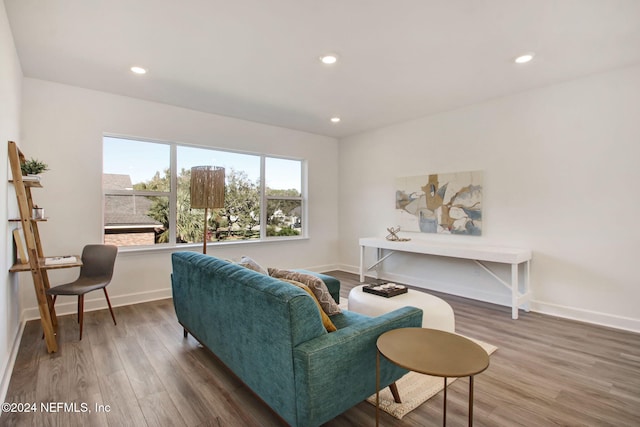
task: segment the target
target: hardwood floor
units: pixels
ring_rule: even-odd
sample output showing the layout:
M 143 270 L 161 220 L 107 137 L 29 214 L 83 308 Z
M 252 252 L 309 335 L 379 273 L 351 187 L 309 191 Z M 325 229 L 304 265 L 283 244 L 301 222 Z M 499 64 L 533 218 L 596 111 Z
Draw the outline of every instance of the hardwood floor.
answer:
M 280 426 L 283 422 L 263 404 L 209 352 L 201 347 L 191 336 L 184 340 L 170 299 L 143 304 L 114 308 L 118 323 L 115 327 L 107 310 L 86 313 L 83 341 L 79 342 L 75 315 L 59 318 L 59 353 L 47 354 L 39 321 L 31 321 L 26 325 L 6 398 L 7 402 L 36 404 L 36 411 L 29 413 L 4 413 L 0 418 L 1 426 Z M 494 344 L 500 348 L 491 357 L 490 368 L 476 377 L 474 419 L 475 426 L 640 426 L 640 335 L 532 313 L 522 313 L 519 320 L 511 320 L 509 308 L 432 292 L 449 302 L 456 313 L 456 332 Z M 400 420 L 381 412 L 381 424 L 385 426 L 440 426 L 442 422 L 442 397 L 440 393 Z M 466 425 L 468 380 L 460 379 L 449 387 L 447 421 L 450 426 Z M 375 425 L 375 408 L 363 402 L 324 425 L 330 427 Z M 341 297 L 346 300 L 349 290 L 358 283 L 356 275 L 342 272 L 330 272 L 342 281 Z M 42 412 L 41 403 L 59 412 Z

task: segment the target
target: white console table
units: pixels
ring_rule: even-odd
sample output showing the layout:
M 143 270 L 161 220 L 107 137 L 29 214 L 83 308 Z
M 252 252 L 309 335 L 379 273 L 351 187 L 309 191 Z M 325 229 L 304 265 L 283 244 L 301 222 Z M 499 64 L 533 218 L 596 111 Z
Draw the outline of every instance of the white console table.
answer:
M 359 238 L 360 252 L 360 282 L 364 282 L 365 273 L 374 268 L 396 252 L 405 252 L 473 260 L 478 265 L 511 291 L 512 319 L 518 319 L 518 308 L 524 305 L 525 310 L 529 311 L 530 291 L 530 263 L 532 256 L 531 250 L 515 248 L 490 246 L 475 244 L 469 244 L 454 242 L 417 240 L 403 241 L 392 241 L 377 237 Z M 482 262 L 506 263 L 511 265 L 511 282 L 504 281 Z M 366 247 L 377 249 L 377 261 L 366 269 L 364 265 Z M 523 291 L 521 292 L 519 286 L 519 265 L 524 263 L 524 270 Z M 383 256 L 383 250 L 390 251 Z

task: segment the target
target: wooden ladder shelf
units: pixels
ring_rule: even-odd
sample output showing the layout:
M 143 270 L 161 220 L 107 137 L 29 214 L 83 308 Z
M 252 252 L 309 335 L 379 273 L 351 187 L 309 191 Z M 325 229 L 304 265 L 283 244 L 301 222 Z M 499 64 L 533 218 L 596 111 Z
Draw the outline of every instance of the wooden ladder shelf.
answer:
M 75 257 L 76 262 L 72 263 L 48 265 L 43 253 L 38 226 L 38 222 L 43 220 L 31 218 L 34 206 L 31 193 L 31 187 L 41 187 L 40 182 L 24 180 L 22 175 L 21 164 L 25 162 L 25 158 L 15 142 L 9 140 L 8 147 L 8 154 L 13 180 L 9 182 L 14 184 L 20 216 L 19 220 L 24 234 L 28 261 L 20 259 L 11 267 L 10 272 L 30 271 L 32 276 L 47 349 L 49 353 L 55 352 L 59 349 L 56 338 L 57 320 L 52 298 L 45 293 L 50 286 L 47 270 L 57 268 L 66 268 L 82 266 L 79 255 Z

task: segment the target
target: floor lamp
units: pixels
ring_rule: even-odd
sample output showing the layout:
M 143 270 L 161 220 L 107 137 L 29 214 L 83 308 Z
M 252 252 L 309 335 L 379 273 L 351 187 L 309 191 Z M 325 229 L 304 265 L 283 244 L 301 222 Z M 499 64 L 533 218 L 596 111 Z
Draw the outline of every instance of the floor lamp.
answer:
M 207 240 L 207 220 L 209 208 L 215 209 L 224 208 L 225 178 L 225 169 L 221 167 L 211 166 L 197 166 L 191 168 L 190 193 L 190 204 L 191 208 L 201 209 L 204 208 L 204 225 L 203 248 L 203 254 L 206 254 Z

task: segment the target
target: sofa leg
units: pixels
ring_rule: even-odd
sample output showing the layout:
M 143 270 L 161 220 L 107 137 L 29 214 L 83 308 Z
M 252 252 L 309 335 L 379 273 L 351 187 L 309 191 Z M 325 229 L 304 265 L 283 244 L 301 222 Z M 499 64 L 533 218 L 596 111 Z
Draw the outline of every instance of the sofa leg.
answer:
M 185 327 L 184 329 L 183 327 L 183 337 L 186 338 L 188 337 L 188 332 Z
M 394 398 L 394 401 L 397 403 L 402 403 L 400 397 L 399 392 L 397 386 L 397 385 L 395 382 L 391 384 L 390 383 L 389 388 Z

